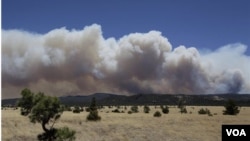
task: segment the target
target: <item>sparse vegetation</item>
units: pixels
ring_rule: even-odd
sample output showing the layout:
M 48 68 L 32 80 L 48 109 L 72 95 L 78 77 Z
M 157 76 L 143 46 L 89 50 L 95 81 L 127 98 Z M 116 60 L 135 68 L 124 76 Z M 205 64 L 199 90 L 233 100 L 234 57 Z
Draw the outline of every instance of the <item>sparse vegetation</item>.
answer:
M 56 122 L 54 127 L 59 128 L 66 126 L 76 131 L 75 136 L 76 137 L 75 141 L 93 141 L 93 139 L 101 141 L 102 140 L 137 140 L 141 141 L 148 140 L 166 140 L 166 134 L 168 140 L 176 141 L 185 140 L 191 140 L 198 141 L 203 140 L 216 141 L 221 139 L 221 129 L 217 127 L 222 123 L 239 124 L 250 124 L 250 107 L 241 107 L 246 109 L 241 111 L 236 117 L 226 116 L 221 112 L 224 110 L 224 106 L 186 106 L 188 113 L 192 110 L 193 114 L 181 115 L 177 106 L 168 106 L 170 111 L 167 116 L 162 113 L 159 104 L 157 109 L 150 105 L 150 114 L 145 114 L 143 111 L 143 106 L 138 109 L 141 112 L 134 114 L 126 114 L 130 110 L 130 106 L 127 106 L 128 109 L 125 114 L 120 114 L 112 113 L 111 111 L 117 108 L 113 106 L 110 110 L 106 105 L 101 114 L 98 109 L 99 114 L 102 118 L 100 123 L 90 122 L 86 122 L 85 119 L 89 113 L 84 111 L 79 114 L 75 114 L 71 111 L 64 111 L 59 120 Z M 28 118 L 20 115 L 20 106 L 18 110 L 12 110 L 10 107 L 2 111 L 2 141 L 36 141 L 38 134 L 43 132 L 40 123 L 31 124 Z M 214 114 L 212 118 L 206 116 L 199 116 L 198 111 L 202 108 L 207 108 Z M 162 116 L 157 118 L 152 115 L 157 111 L 161 112 Z M 193 111 L 191 107 L 196 107 Z M 99 101 L 96 101 L 98 106 Z M 215 112 L 218 115 L 214 115 Z M 168 125 L 166 126 L 160 126 L 162 125 Z M 109 113 L 105 112 L 109 111 Z M 200 134 L 193 134 L 198 133 Z

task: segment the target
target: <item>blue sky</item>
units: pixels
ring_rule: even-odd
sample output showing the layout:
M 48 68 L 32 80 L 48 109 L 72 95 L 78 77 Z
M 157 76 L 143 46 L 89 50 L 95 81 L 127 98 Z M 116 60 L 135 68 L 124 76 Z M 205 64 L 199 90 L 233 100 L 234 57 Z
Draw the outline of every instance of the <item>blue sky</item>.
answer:
M 250 0 L 195 0 L 148 0 L 142 1 L 126 0 L 108 0 L 104 1 L 100 0 L 82 0 L 84 1 L 77 0 L 73 1 L 65 0 L 41 0 L 37 1 L 31 0 L 24 0 L 20 1 L 12 0 L 2 0 L 2 29 L 20 29 L 33 32 L 42 33 L 46 33 L 55 28 L 65 27 L 68 29 L 81 29 L 85 26 L 95 23 L 100 24 L 105 38 L 112 37 L 119 38 L 130 33 L 139 32 L 147 32 L 151 30 L 156 30 L 161 31 L 164 36 L 168 38 L 173 47 L 184 45 L 188 47 L 193 46 L 200 49 L 207 49 L 214 50 L 221 46 L 232 43 L 242 43 L 248 46 L 247 54 L 250 55 Z

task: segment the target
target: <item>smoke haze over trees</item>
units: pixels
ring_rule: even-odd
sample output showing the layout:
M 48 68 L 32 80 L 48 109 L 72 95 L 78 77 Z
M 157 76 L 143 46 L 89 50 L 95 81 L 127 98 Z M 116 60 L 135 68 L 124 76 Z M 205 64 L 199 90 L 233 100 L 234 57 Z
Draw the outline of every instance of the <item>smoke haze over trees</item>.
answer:
M 153 30 L 146 33 L 132 33 L 124 36 L 118 39 L 112 37 L 105 39 L 102 34 L 101 25 L 93 24 L 81 30 L 69 30 L 65 28 L 55 29 L 45 34 L 38 34 L 20 30 L 2 30 L 2 97 L 7 98 L 18 97 L 19 93 L 24 87 L 28 87 L 35 91 L 43 91 L 49 94 L 59 96 L 75 94 L 88 94 L 98 92 L 104 92 L 125 94 L 142 93 L 202 94 L 215 93 L 250 93 L 250 57 L 245 54 L 247 46 L 241 43 L 228 44 L 213 51 L 198 50 L 194 47 L 188 47 L 184 46 L 172 47 L 171 42 L 158 31 Z

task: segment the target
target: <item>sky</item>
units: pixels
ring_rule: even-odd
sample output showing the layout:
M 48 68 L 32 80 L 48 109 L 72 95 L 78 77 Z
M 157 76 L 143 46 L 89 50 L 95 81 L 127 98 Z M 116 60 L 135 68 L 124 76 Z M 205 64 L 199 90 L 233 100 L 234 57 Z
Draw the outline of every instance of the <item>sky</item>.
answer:
M 250 68 L 248 64 L 250 53 L 250 2 L 246 0 L 189 0 L 154 0 L 136 1 L 128 0 L 124 1 L 110 0 L 105 1 L 91 0 L 80 1 L 56 0 L 43 0 L 39 1 L 29 0 L 16 1 L 12 0 L 2 0 L 2 98 L 18 97 L 21 88 L 30 87 L 39 91 L 45 91 L 51 94 L 60 93 L 60 95 L 81 94 L 89 94 L 95 92 L 109 92 L 126 94 L 137 93 L 226 93 L 230 92 L 237 93 L 250 93 Z M 76 50 L 75 55 L 71 50 Z M 96 84 L 101 88 L 95 88 Z M 74 56 L 77 61 L 73 61 Z M 55 87 L 50 87 L 54 83 Z

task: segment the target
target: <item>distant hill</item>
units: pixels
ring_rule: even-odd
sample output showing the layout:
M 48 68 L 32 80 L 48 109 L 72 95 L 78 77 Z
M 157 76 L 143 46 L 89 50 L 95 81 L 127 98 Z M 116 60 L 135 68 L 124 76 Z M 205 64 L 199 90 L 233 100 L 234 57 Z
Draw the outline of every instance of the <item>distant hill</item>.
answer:
M 250 94 L 219 94 L 197 95 L 188 95 L 180 94 L 176 95 L 172 94 L 140 94 L 128 96 L 120 95 L 105 93 L 96 93 L 91 95 L 85 96 L 71 96 L 59 97 L 59 98 L 63 104 L 71 106 L 76 105 L 87 106 L 89 105 L 92 98 L 95 97 L 98 105 L 146 105 L 144 104 L 151 105 L 159 105 L 163 104 L 168 105 L 177 105 L 178 101 L 182 98 L 185 102 L 185 105 L 189 105 L 214 106 L 220 106 L 224 105 L 225 101 L 229 99 L 233 99 L 238 105 L 243 106 L 250 106 Z M 7 105 L 15 105 L 18 99 L 4 99 L 6 100 L 2 100 L 2 106 Z

